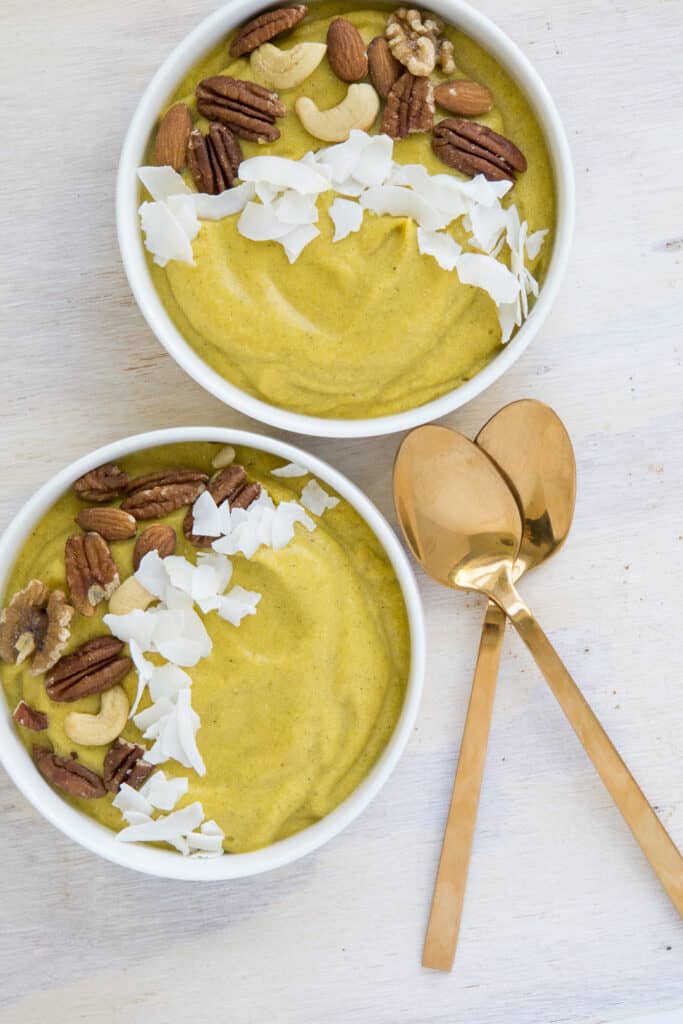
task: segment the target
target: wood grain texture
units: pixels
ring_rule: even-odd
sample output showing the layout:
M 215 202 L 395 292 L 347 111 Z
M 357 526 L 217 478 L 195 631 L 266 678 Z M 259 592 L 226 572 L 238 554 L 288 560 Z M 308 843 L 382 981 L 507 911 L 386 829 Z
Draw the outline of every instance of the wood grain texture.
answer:
M 202 1024 L 227 1019 L 239 1024 L 602 1024 L 666 1010 L 683 1015 L 683 929 L 527 653 L 511 632 L 506 639 L 455 971 L 443 976 L 421 969 L 420 955 L 483 615 L 480 600 L 446 592 L 420 577 L 427 614 L 429 665 L 423 707 L 406 755 L 373 806 L 337 840 L 306 860 L 269 876 L 203 887 L 147 878 L 107 865 L 68 841 L 38 817 L 0 771 L 2 898 L 0 934 L 0 1024 L 38 1024 L 49 1019 L 80 1024 Z M 503 403 L 527 395 L 551 403 L 565 420 L 577 450 L 579 489 L 574 528 L 564 551 L 520 587 L 679 847 L 683 842 L 683 691 L 680 667 L 680 582 L 683 577 L 683 470 L 681 349 L 683 345 L 683 77 L 681 0 L 560 0 L 556 2 L 481 0 L 479 6 L 520 44 L 549 85 L 566 123 L 577 171 L 578 229 L 565 285 L 541 336 L 513 369 L 483 396 L 447 420 L 471 435 Z M 199 389 L 163 352 L 134 306 L 121 268 L 114 230 L 114 177 L 122 136 L 143 87 L 174 44 L 216 5 L 210 0 L 120 0 L 115 4 L 82 0 L 3 0 L 0 88 L 6 138 L 2 194 L 2 366 L 0 526 L 48 474 L 94 446 L 145 428 L 200 423 L 255 427 Z M 392 519 L 390 476 L 396 438 L 365 441 L 304 440 L 303 445 L 349 474 Z

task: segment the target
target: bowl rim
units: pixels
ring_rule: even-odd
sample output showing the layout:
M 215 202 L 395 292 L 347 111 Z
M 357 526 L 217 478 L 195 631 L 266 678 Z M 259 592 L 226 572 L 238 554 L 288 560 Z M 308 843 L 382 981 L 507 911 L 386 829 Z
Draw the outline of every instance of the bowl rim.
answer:
M 264 401 L 233 385 L 205 363 L 183 337 L 169 317 L 154 286 L 145 259 L 143 241 L 138 222 L 139 184 L 136 175 L 160 110 L 196 61 L 240 22 L 273 4 L 258 0 L 232 0 L 205 18 L 176 46 L 155 73 L 144 92 L 133 115 L 123 143 L 116 184 L 116 216 L 119 247 L 128 282 L 144 319 L 166 351 L 197 383 L 227 405 L 271 427 L 310 436 L 348 438 L 376 436 L 407 430 L 445 415 L 468 403 L 496 381 L 522 354 L 544 322 L 556 298 L 566 269 L 574 230 L 575 208 L 575 187 L 573 166 L 567 138 L 557 109 L 542 79 L 518 46 L 488 18 L 461 0 L 434 0 L 430 7 L 486 49 L 513 77 L 527 97 L 542 128 L 551 159 L 556 189 L 556 226 L 551 261 L 539 295 L 530 314 L 514 336 L 488 365 L 459 387 L 427 403 L 398 413 L 372 418 L 345 419 L 308 416 Z
M 333 838 L 366 808 L 392 773 L 411 733 L 421 700 L 425 661 L 425 630 L 421 599 L 408 557 L 392 528 L 370 499 L 346 476 L 322 460 L 289 443 L 257 433 L 228 428 L 208 427 L 168 428 L 125 437 L 78 458 L 49 479 L 23 505 L 0 538 L 0 595 L 19 551 L 38 520 L 80 475 L 97 466 L 158 445 L 195 441 L 249 446 L 306 466 L 321 481 L 330 485 L 354 507 L 374 532 L 390 560 L 399 581 L 407 612 L 411 645 L 411 661 L 403 708 L 391 738 L 372 770 L 340 805 L 317 823 L 292 836 L 256 851 L 210 859 L 183 857 L 175 851 L 116 841 L 116 833 L 68 804 L 40 775 L 16 730 L 4 694 L 0 695 L 0 761 L 19 790 L 50 823 L 82 846 L 112 862 L 157 877 L 199 881 L 231 879 L 258 874 L 295 861 Z

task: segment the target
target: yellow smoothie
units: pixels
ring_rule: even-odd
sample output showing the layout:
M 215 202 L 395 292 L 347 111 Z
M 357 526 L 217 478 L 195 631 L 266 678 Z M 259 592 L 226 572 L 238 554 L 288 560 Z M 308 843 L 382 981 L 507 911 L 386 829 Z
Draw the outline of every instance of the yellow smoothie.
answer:
M 236 627 L 211 612 L 201 617 L 214 645 L 211 654 L 187 671 L 192 680 L 192 705 L 202 721 L 196 739 L 207 769 L 204 778 L 173 760 L 160 765 L 169 777 L 188 776 L 189 791 L 175 809 L 199 799 L 207 819 L 214 819 L 225 833 L 224 850 L 235 853 L 253 850 L 297 832 L 328 814 L 361 782 L 384 749 L 400 715 L 409 669 L 409 633 L 402 593 L 392 567 L 372 531 L 349 504 L 344 501 L 315 520 L 313 533 L 297 524 L 295 538 L 280 551 L 262 547 L 251 560 L 234 555 L 232 582 L 263 595 L 256 612 Z M 97 712 L 101 697 L 96 694 L 72 703 L 54 703 L 46 694 L 43 676 L 32 676 L 25 664 L 0 666 L 5 695 L 11 708 L 21 699 L 49 716 L 47 732 L 19 731 L 27 747 L 47 742 L 59 756 L 75 751 L 81 763 L 101 774 L 108 747 L 75 746 L 64 731 L 64 717 L 71 711 Z M 18 556 L 6 588 L 4 604 L 33 577 L 65 590 L 64 548 L 67 537 L 78 530 L 73 518 L 86 503 L 69 491 L 45 515 Z M 217 445 L 185 443 L 143 452 L 119 461 L 130 477 L 165 467 L 190 466 L 210 472 Z M 285 480 L 269 475 L 282 460 L 261 452 L 240 448 L 236 455 L 251 480 L 259 481 L 277 503 L 298 498 L 309 477 Z M 102 621 L 108 605 L 102 601 L 92 619 L 75 613 L 68 653 L 90 638 L 110 633 Z M 114 830 L 126 826 L 109 793 L 98 800 L 65 799 Z M 110 544 L 122 580 L 131 574 L 134 539 Z M 196 549 L 184 539 L 181 526 L 185 508 L 161 520 L 177 529 L 177 553 L 195 562 Z M 137 675 L 131 670 L 123 684 L 132 703 L 137 687 Z M 141 743 L 140 733 L 130 719 L 122 737 Z M 140 707 L 149 705 L 147 690 Z
M 253 242 L 238 233 L 235 216 L 204 224 L 193 245 L 195 266 L 173 261 L 163 269 L 148 261 L 155 284 L 172 321 L 196 352 L 224 378 L 259 399 L 299 413 L 325 417 L 359 418 L 393 414 L 435 399 L 475 376 L 501 349 L 501 331 L 494 302 L 485 291 L 459 282 L 458 277 L 418 251 L 414 220 L 366 214 L 360 231 L 332 244 L 333 226 L 326 212 L 335 195 L 326 192 L 320 199 L 319 235 L 291 266 L 278 242 Z M 471 78 L 490 88 L 494 109 L 475 119 L 511 139 L 526 155 L 529 170 L 519 176 L 503 204 L 514 202 L 530 230 L 551 229 L 539 256 L 528 265 L 541 284 L 550 259 L 555 215 L 554 185 L 549 155 L 538 122 L 521 90 L 489 54 L 453 27 L 444 33 L 453 42 L 457 69 L 449 78 Z M 325 144 L 306 133 L 293 109 L 298 96 L 311 96 L 322 110 L 341 102 L 347 90 L 325 60 L 301 86 L 281 93 L 288 115 L 277 122 L 282 137 L 270 145 L 241 142 L 245 158 L 260 153 L 298 159 Z M 384 31 L 388 12 L 326 3 L 312 7 L 307 18 L 276 44 L 286 49 L 299 42 L 324 42 L 330 21 L 341 13 L 357 27 L 366 43 Z M 203 78 L 221 73 L 253 81 L 249 58 L 229 59 L 227 39 L 189 73 L 169 102 L 184 101 L 205 133 L 209 123 L 197 115 L 194 88 Z M 399 163 L 420 163 L 431 173 L 452 173 L 431 150 L 431 133 L 421 133 L 395 143 L 394 158 Z M 448 230 L 466 248 L 467 237 L 457 223 Z M 450 115 L 437 107 L 436 120 Z

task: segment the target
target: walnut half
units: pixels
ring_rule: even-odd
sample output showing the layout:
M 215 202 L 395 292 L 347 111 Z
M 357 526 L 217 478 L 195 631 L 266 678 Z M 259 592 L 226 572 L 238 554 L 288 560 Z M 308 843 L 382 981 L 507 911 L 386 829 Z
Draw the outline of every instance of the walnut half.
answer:
M 31 674 L 37 675 L 47 671 L 57 662 L 70 636 L 70 625 L 74 612 L 73 607 L 67 603 L 65 595 L 61 590 L 49 591 L 48 587 L 39 580 L 33 579 L 20 591 L 15 594 L 0 615 L 0 659 L 11 664 L 20 664 L 31 657 Z
M 415 77 L 425 77 L 431 75 L 438 63 L 445 74 L 450 75 L 456 70 L 453 55 L 453 44 L 442 36 L 444 23 L 434 15 L 421 12 L 415 9 L 399 8 L 388 19 L 385 34 L 393 55 Z

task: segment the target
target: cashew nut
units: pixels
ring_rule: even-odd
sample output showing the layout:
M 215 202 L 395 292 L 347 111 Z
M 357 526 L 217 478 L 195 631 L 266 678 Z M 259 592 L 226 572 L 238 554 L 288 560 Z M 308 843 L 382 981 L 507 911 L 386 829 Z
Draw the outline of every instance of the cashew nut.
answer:
M 311 98 L 301 97 L 296 101 L 295 110 L 304 128 L 314 137 L 327 142 L 341 142 L 347 140 L 352 129 L 368 130 L 374 122 L 379 110 L 379 96 L 370 84 L 353 84 L 348 87 L 347 95 L 341 103 L 322 112 Z
M 225 468 L 233 463 L 236 455 L 235 450 L 231 445 L 224 445 L 216 454 L 212 460 L 212 467 L 219 469 Z
M 284 90 L 295 88 L 304 82 L 320 64 L 328 47 L 321 43 L 300 43 L 288 50 L 282 50 L 270 43 L 265 43 L 251 53 L 251 69 L 257 82 L 271 89 Z
M 66 734 L 74 743 L 85 746 L 100 746 L 108 744 L 120 735 L 126 724 L 130 708 L 129 700 L 122 686 L 118 685 L 102 693 L 100 708 L 98 714 L 90 714 L 71 712 L 64 719 L 64 729 Z
M 115 590 L 109 600 L 109 613 L 117 615 L 123 615 L 137 609 L 144 610 L 155 600 L 154 596 L 142 586 L 134 576 L 130 576 Z

